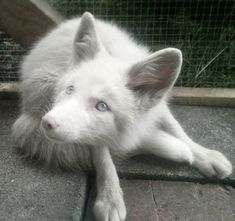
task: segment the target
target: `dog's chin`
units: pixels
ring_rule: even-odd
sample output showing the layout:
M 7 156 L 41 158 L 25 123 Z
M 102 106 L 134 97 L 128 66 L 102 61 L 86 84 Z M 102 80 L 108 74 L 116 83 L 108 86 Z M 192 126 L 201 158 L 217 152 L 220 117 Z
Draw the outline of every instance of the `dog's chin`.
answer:
M 74 142 L 70 140 L 68 136 L 62 136 L 52 133 L 46 133 L 44 130 L 44 134 L 46 138 L 50 141 L 54 143 L 63 144 L 67 144 L 74 143 Z
M 70 134 L 66 133 L 59 133 L 55 131 L 47 131 L 43 129 L 45 128 L 41 128 L 44 135 L 46 139 L 53 143 L 64 144 L 74 144 L 76 141 L 73 140 Z

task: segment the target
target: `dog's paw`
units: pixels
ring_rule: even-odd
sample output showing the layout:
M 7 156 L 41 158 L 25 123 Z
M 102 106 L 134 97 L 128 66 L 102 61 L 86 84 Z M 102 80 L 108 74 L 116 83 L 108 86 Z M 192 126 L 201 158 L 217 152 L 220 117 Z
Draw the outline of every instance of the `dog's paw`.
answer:
M 98 194 L 94 207 L 94 211 L 95 215 L 97 221 L 124 221 L 126 217 L 126 210 L 125 203 L 124 203 L 122 190 L 119 188 L 117 189 L 109 190 L 105 189 L 102 193 Z
M 222 179 L 228 177 L 232 172 L 232 165 L 225 156 L 221 153 L 217 151 L 213 150 L 207 150 L 209 149 L 205 150 L 204 151 L 195 153 L 193 164 L 196 168 L 197 168 L 205 175 L 209 177 L 216 177 Z

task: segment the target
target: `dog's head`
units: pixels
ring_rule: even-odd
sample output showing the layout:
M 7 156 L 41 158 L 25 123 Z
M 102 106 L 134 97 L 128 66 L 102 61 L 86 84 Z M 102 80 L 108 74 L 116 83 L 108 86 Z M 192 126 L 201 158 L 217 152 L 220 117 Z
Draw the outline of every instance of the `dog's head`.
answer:
M 164 100 L 167 93 L 173 85 L 180 71 L 182 60 L 182 56 L 180 51 L 176 49 L 170 48 L 158 51 L 147 57 L 134 63 L 126 61 L 121 61 L 112 56 L 101 42 L 96 30 L 95 18 L 90 13 L 86 13 L 81 17 L 79 28 L 74 41 L 74 54 L 73 65 L 63 77 L 59 81 L 55 90 L 55 97 L 52 109 L 42 117 L 42 126 L 47 136 L 52 139 L 64 142 L 80 142 L 99 145 L 100 143 L 109 145 L 114 140 L 118 141 L 118 136 L 125 132 L 125 128 L 134 121 L 139 114 L 155 105 L 157 101 Z

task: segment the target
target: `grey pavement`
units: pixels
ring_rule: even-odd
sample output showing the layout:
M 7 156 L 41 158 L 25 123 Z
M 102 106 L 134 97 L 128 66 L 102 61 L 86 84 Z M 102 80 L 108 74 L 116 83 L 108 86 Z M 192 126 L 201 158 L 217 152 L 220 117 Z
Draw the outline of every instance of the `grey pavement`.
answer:
M 185 212 L 194 210 L 196 211 L 191 213 L 195 218 L 195 214 L 201 213 L 207 221 L 221 220 L 232 221 L 234 216 L 234 189 L 230 186 L 235 184 L 235 174 L 233 173 L 231 177 L 223 181 L 208 179 L 199 174 L 197 170 L 192 168 L 185 164 L 174 163 L 152 156 L 140 156 L 123 161 L 117 162 L 119 174 L 128 180 L 122 179 L 121 183 L 124 190 L 126 202 L 129 213 L 127 220 L 139 220 L 134 215 L 138 209 L 140 212 L 138 218 L 149 215 L 148 221 L 152 221 L 157 220 L 157 216 L 162 220 L 202 220 L 200 219 L 186 219 L 184 215 L 180 213 L 180 208 L 177 203 L 186 200 L 185 203 L 181 203 Z M 27 163 L 22 160 L 19 154 L 14 151 L 10 129 L 19 111 L 16 100 L 0 100 L 0 107 L 0 218 L 1 221 L 30 220 L 81 220 L 84 210 L 87 193 L 87 175 L 79 171 L 75 173 L 70 172 L 49 170 L 41 165 Z M 187 132 L 194 140 L 207 147 L 219 150 L 225 154 L 232 162 L 235 167 L 235 109 L 206 107 L 178 106 L 172 106 L 173 111 Z M 211 214 L 217 211 L 219 219 L 212 219 L 212 216 L 205 216 L 209 210 Z M 93 200 L 90 196 L 87 214 L 92 214 L 90 210 Z M 201 183 L 209 183 L 206 185 L 196 184 L 197 180 Z M 187 191 L 181 195 L 176 194 L 183 190 Z M 209 209 L 210 204 L 213 208 Z M 192 200 L 192 203 L 186 203 Z M 227 216 L 222 214 L 226 212 Z M 142 180 L 134 180 L 137 178 Z M 196 194 L 192 194 L 197 190 Z
M 24 162 L 21 158 L 21 156 L 14 151 L 12 140 L 10 133 L 10 129 L 18 112 L 16 101 L 0 101 L 0 221 L 47 221 L 72 220 L 81 221 L 86 195 L 86 190 L 87 176 L 81 172 L 74 173 L 59 171 L 53 171 L 39 165 L 33 165 Z
M 121 185 L 124 193 L 124 197 L 127 209 L 127 221 L 235 221 L 235 189 L 227 185 L 204 184 L 178 181 L 165 181 L 157 180 L 159 181 L 147 180 L 129 180 L 121 179 Z M 94 189 L 90 196 L 90 197 L 87 211 L 85 221 L 94 221 L 95 219 L 93 213 L 91 212 L 94 201 Z

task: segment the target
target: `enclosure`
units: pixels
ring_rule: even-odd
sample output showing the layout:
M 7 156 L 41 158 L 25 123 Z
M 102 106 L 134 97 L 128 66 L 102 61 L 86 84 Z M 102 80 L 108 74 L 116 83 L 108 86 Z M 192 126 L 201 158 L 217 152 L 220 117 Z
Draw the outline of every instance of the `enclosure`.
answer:
M 219 151 L 225 155 L 235 168 L 235 138 L 234 134 L 235 114 L 235 0 L 230 0 L 115 0 L 0 0 L 0 158 L 0 221 L 55 220 L 95 221 L 93 210 L 97 197 L 95 193 L 100 189 L 95 185 L 98 174 L 77 170 L 72 171 L 49 168 L 42 163 L 32 159 L 28 162 L 23 161 L 22 156 L 18 152 L 12 134 L 12 125 L 23 111 L 37 122 L 42 131 L 42 118 L 33 113 L 37 108 L 33 105 L 27 106 L 27 112 L 19 106 L 19 69 L 21 61 L 32 45 L 33 40 L 40 38 L 48 29 L 57 24 L 62 20 L 78 16 L 87 11 L 93 13 L 97 18 L 113 22 L 130 33 L 142 44 L 148 46 L 153 51 L 167 47 L 176 47 L 182 50 L 184 59 L 182 73 L 173 90 L 172 104 L 169 104 L 171 111 L 189 136 L 197 143 L 209 149 Z M 113 160 L 117 171 L 127 210 L 127 221 L 164 221 L 168 220 L 215 221 L 234 221 L 235 213 L 235 173 L 233 172 L 228 178 L 220 180 L 214 177 L 205 177 L 196 169 L 185 163 L 178 163 L 147 154 L 133 157 L 124 160 L 120 159 Z M 223 163 L 221 158 L 212 157 L 214 152 L 207 150 L 206 154 L 207 158 L 201 158 L 203 163 L 209 163 L 210 167 L 217 175 L 221 172 L 215 165 Z M 59 16 L 52 18 L 49 9 L 55 12 Z M 146 131 L 150 136 L 154 136 L 158 133 Z M 113 205 L 117 200 L 110 201 L 105 205 Z M 34 146 L 36 134 L 31 135 Z M 97 167 L 103 172 L 111 166 L 105 168 Z M 38 92 L 39 97 L 48 91 Z M 40 3 L 45 3 L 46 8 L 41 8 Z M 163 124 L 159 127 L 168 132 Z M 24 131 L 24 124 L 18 131 Z M 140 132 L 145 127 L 141 123 Z M 96 143 L 93 148 L 101 148 Z M 108 192 L 107 196 L 112 196 L 112 192 Z M 50 149 L 47 153 L 52 157 Z M 172 147 L 177 147 L 177 141 Z M 26 145 L 33 145 L 27 141 Z M 65 154 L 67 149 L 61 150 Z M 118 218 L 109 220 L 122 220 Z M 105 126 L 104 120 L 101 126 Z M 108 187 L 114 187 L 109 183 Z M 193 157 L 198 158 L 195 153 Z
M 111 0 L 103 0 L 99 1 L 91 0 L 49 0 L 49 3 L 57 9 L 64 17 L 69 18 L 80 15 L 85 11 L 90 11 L 98 18 L 114 22 L 128 31 L 142 44 L 149 46 L 153 50 L 157 50 L 168 46 L 180 48 L 183 51 L 184 63 L 181 76 L 177 82 L 177 86 L 204 87 L 235 87 L 235 0 L 161 0 L 155 1 L 147 0 L 139 0 L 131 1 L 123 0 L 119 1 Z M 0 30 L 0 81 L 17 81 L 19 78 L 18 69 L 22 56 L 25 52 L 23 48 L 12 40 L 3 30 Z

